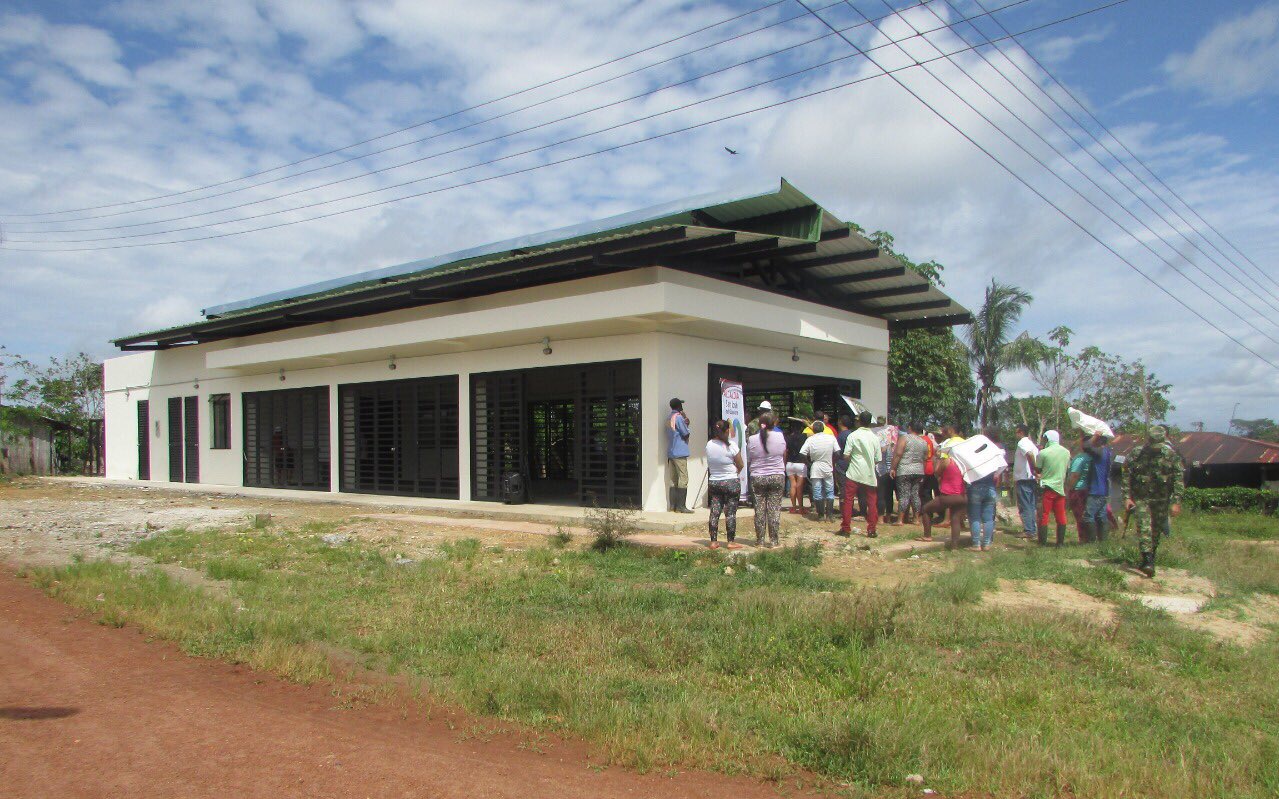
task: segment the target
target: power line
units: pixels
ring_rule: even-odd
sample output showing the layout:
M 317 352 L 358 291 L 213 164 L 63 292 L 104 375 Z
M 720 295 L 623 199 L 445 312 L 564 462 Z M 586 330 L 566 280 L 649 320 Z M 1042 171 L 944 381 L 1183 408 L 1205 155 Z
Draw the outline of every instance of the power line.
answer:
M 342 152 L 475 110 L 588 73 L 681 40 L 769 9 L 787 2 L 787 0 L 775 0 L 764 5 L 678 36 L 574 72 L 552 79 L 437 117 L 410 125 L 357 142 L 274 167 L 227 180 L 185 190 L 130 201 L 58 211 L 3 215 L 8 218 L 43 216 L 73 213 L 147 202 L 179 196 L 252 178 Z
M 1172 251 L 1175 257 L 1180 257 L 1197 270 L 1206 278 L 1265 320 L 1275 325 L 1279 323 L 1267 316 L 1267 312 L 1258 309 L 1189 258 L 1184 256 L 1162 235 L 1129 209 L 1096 180 L 1076 164 L 1073 160 L 966 70 L 962 64 L 950 56 L 950 61 L 957 69 L 1012 117 L 1035 136 L 1125 213 Z M 1053 171 L 1027 148 L 944 81 L 929 67 L 925 67 L 925 71 L 957 98 L 1005 137 L 1029 155 L 1098 211 L 1104 213 L 1101 209 L 1061 175 Z M 1185 273 L 1107 213 L 1107 218 L 1150 252 L 1185 278 Z M 1210 294 L 1211 298 L 1231 314 L 1277 345 L 1279 341 L 1216 297 Z M 1052 123 L 1069 136 L 1069 132 L 1051 116 L 1035 105 Z M 1124 188 L 1128 188 L 1098 159 L 1093 159 Z M 925 35 L 922 39 L 939 53 L 944 52 Z M 918 28 L 901 14 L 896 15 L 918 33 Z M 927 11 L 940 21 L 944 21 L 930 6 Z M 956 35 L 967 45 L 969 40 L 956 30 Z M 1020 90 L 1013 81 L 999 73 L 1015 89 Z M 892 10 L 887 0 L 880 0 Z M 1023 91 L 1022 96 L 1031 101 Z
M 971 143 L 1023 185 L 1056 210 L 1066 219 L 1156 287 L 1210 326 L 1242 348 L 1277 370 L 1279 366 L 1244 343 L 1217 325 L 1134 264 L 1049 198 L 1026 179 L 1014 170 L 907 85 L 893 72 L 888 71 L 843 34 L 839 34 L 854 50 L 862 54 L 935 115 Z M 796 0 L 825 25 L 834 30 L 830 23 L 810 9 L 804 0 Z M 858 10 L 845 0 L 852 10 Z M 916 61 L 921 66 L 927 62 Z M 912 61 L 917 60 L 907 54 Z
M 616 151 L 779 107 L 835 91 L 943 58 L 939 56 L 891 70 L 858 78 L 821 89 L 668 131 L 651 135 L 604 148 L 469 181 L 318 215 L 304 219 L 287 221 L 245 230 L 219 233 L 179 240 L 90 247 L 57 249 L 11 249 L 26 252 L 70 252 L 97 251 L 181 244 L 218 239 L 310 222 L 431 195 L 527 173 Z M 1023 35 L 1039 31 L 1124 4 L 1129 0 L 1112 0 L 1107 3 L 1022 30 L 1017 35 Z M 967 47 L 955 52 L 962 52 L 975 48 Z
M 1266 288 L 1220 247 L 1213 242 L 1195 225 L 1154 189 L 1147 180 L 1138 175 L 1102 138 L 1098 136 L 1050 92 L 1042 88 L 1036 79 L 1026 72 L 1016 59 L 1010 57 L 999 44 L 994 47 L 1003 56 L 1003 60 L 1009 63 L 1029 81 L 1091 139 L 1107 153 L 1114 162 L 1145 188 L 1151 195 L 1207 245 L 1219 254 L 1248 280 L 1252 281 L 1258 290 L 1270 297 L 1279 300 L 1272 290 Z M 1193 214 L 1215 231 L 1191 206 L 1166 184 L 1102 122 L 1098 116 L 1074 94 L 1064 82 L 1059 79 L 1023 45 L 1014 38 L 1013 41 L 1019 48 L 1043 73 L 1049 80 L 1063 91 L 1080 108 L 1092 119 L 1094 123 L 1129 155 L 1131 159 L 1136 161 L 1157 181 L 1171 193 Z M 1202 253 L 1220 266 L 1220 262 L 1204 251 L 1188 236 L 1169 220 L 1143 200 L 1161 219 Z M 995 16 L 989 17 L 1003 33 L 1008 34 L 1008 29 Z M 1279 289 L 1279 282 L 1258 268 L 1259 274 Z M 1102 162 L 1086 145 L 1079 145 L 1099 162 Z M 980 35 L 984 35 L 974 23 L 969 25 Z M 984 8 L 980 0 L 972 0 L 980 8 Z M 1129 185 L 1135 196 L 1141 196 Z M 941 1 L 953 7 L 949 0 Z M 1246 259 L 1246 254 L 1238 253 Z M 1003 75 L 1003 71 L 995 67 Z M 1225 240 L 1219 232 L 1218 236 Z
M 756 62 L 798 49 L 833 36 L 829 33 L 801 42 L 683 80 L 559 117 L 527 127 L 436 152 L 384 167 L 363 171 L 358 174 L 262 198 L 237 203 L 219 208 L 142 222 L 42 231 L 15 231 L 21 233 L 37 233 L 41 235 L 52 235 L 127 229 L 172 223 L 236 210 L 322 189 L 392 171 L 440 157 L 511 138 L 536 130 L 547 127 L 605 109 L 648 97 Z M 381 152 L 436 138 L 473 127 L 576 93 L 575 90 L 550 99 L 479 121 L 471 123 L 385 150 Z M 85 243 L 110 240 L 117 237 L 88 238 L 47 241 L 40 239 L 9 238 L 10 243 Z M 143 210 L 151 210 L 205 200 L 220 195 L 211 196 L 156 206 Z M 124 211 L 79 218 L 85 220 L 131 214 L 138 211 Z M 136 236 L 159 235 L 167 231 L 149 231 Z M 1031 0 L 1019 0 L 1001 8 L 1006 8 L 1025 3 Z M 75 220 L 60 220 L 56 223 L 46 222 L 27 224 L 61 224 Z M 867 21 L 850 27 L 863 27 L 873 22 Z M 816 69 L 834 62 L 830 61 L 811 68 Z M 319 167 L 306 172 L 318 171 L 329 167 Z M 808 18 L 807 13 L 791 19 Z M 401 183 L 386 188 L 395 188 L 407 184 Z M 222 222 L 208 222 L 210 226 Z M 188 227 L 171 232 L 192 229 Z M 276 181 L 264 181 L 261 185 Z M 890 14 L 877 19 L 886 19 Z M 839 60 L 845 60 L 851 56 L 847 56 Z M 300 208 L 312 207 L 305 205 Z
M 320 200 L 288 208 L 248 215 L 234 219 L 196 224 L 168 230 L 49 242 L 14 239 L 10 241 L 24 243 L 72 244 L 122 240 L 172 234 L 263 218 L 326 205 L 388 191 L 526 155 L 653 119 L 804 74 L 857 56 L 851 53 L 801 69 L 669 109 L 517 152 L 390 185 L 326 200 Z M 456 152 L 481 144 L 499 140 L 515 134 L 538 128 L 598 109 L 588 110 L 509 134 L 455 148 L 418 159 L 422 160 Z M 81 251 L 95 248 L 22 248 L 6 247 L 1 249 L 46 252 Z M 1032 1 L 1028 0 L 1016 0 L 995 10 L 1004 10 Z M 925 32 L 930 33 L 950 26 L 943 25 Z M 253 202 L 231 207 L 227 210 L 259 203 Z M 892 41 L 872 49 L 893 46 Z M 961 24 L 966 18 L 951 24 Z M 616 105 L 622 101 L 616 101 L 607 105 Z
M 215 193 L 146 207 L 56 220 L 39 220 L 16 223 L 24 225 L 61 225 L 74 222 L 130 215 L 205 201 L 304 176 L 440 138 L 518 114 L 678 60 L 801 19 L 810 19 L 806 13 L 800 13 L 652 63 L 491 116 L 416 139 L 344 158 L 333 163 L 322 165 Z M 212 214 L 322 188 L 414 164 L 426 159 L 419 158 L 286 193 L 218 209 L 158 220 L 113 226 L 36 231 L 28 230 L 12 231 L 23 233 L 67 233 L 117 229 L 158 224 Z M 791 50 L 833 36 L 828 34 L 736 64 L 719 71 L 724 71 Z M 718 73 L 712 72 L 618 101 L 614 105 L 643 97 Z M 505 134 L 502 138 L 523 133 L 526 129 Z M 843 0 L 835 0 L 821 10 L 837 5 Z M 919 0 L 911 9 L 932 0 Z M 546 125 L 572 117 L 562 117 Z M 609 107 L 605 105 L 582 113 Z

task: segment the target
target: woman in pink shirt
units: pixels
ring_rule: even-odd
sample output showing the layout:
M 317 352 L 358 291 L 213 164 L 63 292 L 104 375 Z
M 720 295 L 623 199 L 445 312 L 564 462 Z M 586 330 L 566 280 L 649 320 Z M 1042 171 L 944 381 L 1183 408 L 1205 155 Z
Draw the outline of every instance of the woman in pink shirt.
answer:
M 954 458 L 945 458 L 939 480 L 938 494 L 922 508 L 920 515 L 924 531 L 923 535 L 915 540 L 926 542 L 933 541 L 932 534 L 933 514 L 942 514 L 949 509 L 951 533 L 949 545 L 951 549 L 959 546 L 959 538 L 968 503 L 962 473 Z
M 755 513 L 754 520 L 757 546 L 765 546 L 764 535 L 766 528 L 769 536 L 769 547 L 778 546 L 779 540 L 781 503 L 785 487 L 785 467 L 787 450 L 784 433 L 776 428 L 773 415 L 766 413 L 760 417 L 760 431 L 747 439 L 750 470 L 750 487 L 754 500 Z

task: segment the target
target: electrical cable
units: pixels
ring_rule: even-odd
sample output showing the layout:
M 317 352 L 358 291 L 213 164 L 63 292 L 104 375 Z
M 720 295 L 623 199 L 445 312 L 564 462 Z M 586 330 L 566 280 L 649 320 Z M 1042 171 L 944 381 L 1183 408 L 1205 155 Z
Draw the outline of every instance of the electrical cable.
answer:
M 383 167 L 270 196 L 241 202 L 206 211 L 201 211 L 142 222 L 36 231 L 12 231 L 22 234 L 54 235 L 127 229 L 172 223 L 231 211 L 311 192 L 392 171 L 483 145 L 500 141 L 626 103 L 653 96 L 667 90 L 689 84 L 794 50 L 834 36 L 829 33 L 676 82 L 519 129 Z M 445 131 L 378 152 L 383 152 L 426 141 L 484 124 L 577 92 L 570 92 L 502 114 Z M 82 243 L 106 240 L 114 237 L 45 240 L 7 237 L 7 241 L 18 243 Z M 136 213 L 141 211 L 124 211 L 53 222 L 25 223 L 30 224 L 63 224 L 74 221 L 111 217 Z M 143 210 L 152 210 L 206 200 L 221 194 L 155 206 Z M 148 231 L 138 236 L 159 235 L 166 231 Z M 291 177 L 329 168 L 325 165 Z M 862 27 L 873 23 L 868 21 L 850 27 Z M 1003 8 L 1031 1 L 1019 0 Z M 834 62 L 830 61 L 811 68 L 816 69 Z M 795 18 L 808 18 L 807 13 Z M 265 185 L 274 181 L 266 181 L 257 185 Z M 214 221 L 206 224 L 213 225 L 222 223 Z M 406 185 L 402 183 L 387 188 Z
M 73 213 L 147 202 L 174 197 L 218 187 L 267 174 L 358 147 L 475 110 L 588 73 L 681 40 L 769 9 L 784 3 L 789 0 L 775 0 L 762 6 L 733 16 L 712 24 L 624 55 L 467 107 L 338 148 L 308 156 L 285 164 L 216 183 L 136 200 L 72 209 L 21 214 L 4 214 L 0 217 L 9 218 L 43 216 Z
M 873 57 L 866 55 L 868 59 L 892 78 L 902 88 L 944 122 L 971 143 L 1023 185 L 1056 210 L 1066 219 L 1160 290 L 1218 332 L 1274 369 L 1279 370 L 1278 365 L 1217 325 L 1130 261 L 1082 223 L 1077 220 L 994 154 L 907 85 L 893 72 L 889 72 L 877 63 Z M 855 51 L 863 52 L 861 48 L 850 39 L 839 34 Z M 824 24 L 834 30 L 830 23 L 809 9 L 812 14 Z M 805 0 L 795 0 L 808 9 Z M 845 0 L 854 11 L 858 10 Z M 916 62 L 921 66 L 927 62 Z M 907 57 L 916 60 L 907 53 Z
M 1095 143 L 1105 151 L 1116 164 L 1135 180 L 1155 199 L 1201 240 L 1229 263 L 1242 277 L 1232 276 L 1242 286 L 1251 290 L 1244 280 L 1249 281 L 1275 311 L 1279 313 L 1279 307 L 1272 300 L 1279 301 L 1279 296 L 1259 282 L 1234 259 L 1213 243 L 1191 222 L 1169 203 L 1144 179 L 1133 171 L 1124 160 L 1117 155 L 1104 140 L 1095 134 L 1061 102 L 1048 91 L 1014 59 L 1010 57 L 1000 46 L 995 46 L 1005 61 L 1009 63 L 1046 98 L 1050 101 Z M 1172 222 L 1165 214 L 1154 207 L 1132 185 L 1127 183 L 1112 169 L 1087 145 L 1078 139 L 1018 87 L 1016 83 L 993 61 L 978 51 L 979 55 L 1006 80 L 1069 136 L 1081 150 L 1091 157 L 1158 217 L 1161 221 L 1193 247 L 1225 272 L 1227 268 L 1217 258 L 1202 248 L 1177 225 Z M 1064 84 L 1022 46 L 1021 50 L 1037 65 L 1050 81 L 1069 93 Z M 1098 125 L 1114 139 L 1118 140 L 1092 111 L 1081 105 Z M 947 7 L 959 13 L 950 0 L 939 0 Z M 968 25 L 981 36 L 986 36 L 975 24 Z M 1008 30 L 995 18 L 994 23 L 1002 30 Z M 964 38 L 956 29 L 957 36 Z M 1277 288 L 1279 283 L 1272 280 Z M 980 2 L 975 1 L 980 8 Z M 1149 167 L 1143 164 L 1149 172 Z
M 22 221 L 10 224 L 29 225 L 61 225 L 75 222 L 123 216 L 201 202 L 300 177 L 426 142 L 502 119 L 681 59 L 799 19 L 811 19 L 806 13 L 801 13 L 659 61 L 625 72 L 498 114 L 409 141 L 345 158 L 335 162 L 207 195 L 134 209 L 55 220 Z M 70 228 L 55 230 L 10 230 L 20 233 L 46 233 L 50 234 L 97 231 L 158 224 L 211 214 L 294 195 L 412 165 L 426 159 L 419 158 L 374 170 L 369 170 L 341 179 L 228 207 L 159 220 L 106 227 Z M 618 101 L 614 105 L 641 98 L 806 45 L 834 35 L 828 33 L 818 37 L 678 83 L 668 85 Z M 502 138 L 526 132 L 528 128 L 506 134 Z M 835 0 L 821 10 L 840 4 L 841 0 Z M 912 8 L 932 0 L 920 0 Z M 562 117 L 547 124 L 565 120 L 571 117 Z M 605 105 L 581 113 L 609 107 Z
M 91 243 L 157 236 L 196 230 L 268 217 L 321 206 L 388 191 L 526 155 L 653 119 L 804 74 L 857 56 L 851 53 L 807 67 L 706 98 L 695 100 L 679 106 L 507 155 L 382 187 L 324 200 L 320 200 L 292 207 L 238 217 L 234 219 L 213 221 L 167 230 L 87 238 L 49 241 L 45 240 L 10 239 L 13 243 L 65 244 Z M 417 159 L 422 161 L 442 155 L 452 154 L 478 145 L 500 140 L 516 134 L 539 128 L 594 111 L 597 107 L 533 126 L 526 129 L 457 147 Z M 54 252 L 67 250 L 51 248 L 40 249 L 5 247 L 0 250 Z M 1032 0 L 1015 0 L 995 10 L 1003 10 L 1024 4 Z M 232 210 L 267 201 L 261 200 L 234 205 L 224 210 Z M 169 220 L 174 221 L 221 212 L 214 211 L 203 214 L 194 214 Z M 627 101 L 622 99 L 599 108 L 611 106 Z M 926 32 L 930 33 L 950 26 L 944 25 Z M 298 190 L 273 199 L 308 190 Z M 135 227 L 138 225 L 122 225 L 117 228 Z M 891 42 L 878 47 L 893 46 Z M 159 221 L 148 224 L 163 224 Z M 961 20 L 952 24 L 959 24 L 965 20 Z
M 1059 148 L 965 69 L 963 65 L 952 57 L 948 59 L 959 71 L 1006 112 L 1047 146 L 1060 158 L 1088 181 L 1125 213 L 1172 251 L 1175 257 L 1181 258 L 1214 284 L 1231 295 L 1242 305 L 1259 315 L 1261 319 L 1279 327 L 1279 321 L 1256 307 L 1230 287 L 1223 284 L 1199 265 L 1184 255 L 1160 233 L 1154 229 L 1077 164 Z M 929 67 L 925 67 L 925 71 L 984 120 L 1074 191 L 1098 210 L 1102 210 L 1061 175 L 1052 169 L 988 116 L 978 109 L 943 80 Z M 1184 273 L 1167 258 L 1154 250 L 1151 246 L 1107 214 L 1108 218 L 1159 259 L 1184 277 Z M 1213 299 L 1231 314 L 1277 345 L 1279 341 L 1210 293 Z M 925 35 L 922 39 L 940 54 L 944 51 Z M 913 30 L 919 32 L 914 24 L 900 14 L 896 15 Z M 1068 132 L 1049 115 L 1044 115 L 1069 136 Z M 945 21 L 929 6 L 927 11 L 940 21 Z M 1118 181 L 1117 176 L 1112 173 L 1094 156 L 1103 169 Z M 966 44 L 970 44 L 966 38 L 956 30 L 956 35 Z M 885 0 L 879 0 L 891 10 L 892 6 Z M 1017 90 L 1015 83 L 1008 81 Z M 1123 183 L 1119 181 L 1121 187 L 1126 188 Z
M 134 243 L 104 246 L 54 249 L 8 248 L 13 251 L 30 252 L 71 252 L 100 251 L 181 244 L 218 239 L 306 223 L 471 186 L 521 174 L 528 173 L 616 151 L 787 105 L 799 101 L 819 96 L 903 70 L 915 68 L 918 64 L 913 63 L 903 67 L 862 77 L 774 102 L 611 146 L 477 179 L 317 215 L 303 219 L 293 220 L 237 231 L 231 231 L 171 241 Z M 1112 0 L 1104 4 L 1022 30 L 1015 35 L 1023 35 L 1043 30 L 1124 4 L 1130 0 Z M 940 56 L 920 63 L 940 60 Z

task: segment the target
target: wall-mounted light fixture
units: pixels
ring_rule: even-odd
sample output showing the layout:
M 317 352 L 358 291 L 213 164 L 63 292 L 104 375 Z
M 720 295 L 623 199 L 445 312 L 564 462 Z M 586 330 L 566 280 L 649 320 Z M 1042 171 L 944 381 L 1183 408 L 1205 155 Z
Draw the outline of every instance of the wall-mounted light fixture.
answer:
M 126 387 L 125 397 L 126 401 L 128 401 L 130 397 L 131 390 L 130 389 Z
M 157 418 L 154 423 L 155 437 L 161 437 L 161 427 L 160 422 Z
M 544 355 L 548 355 L 552 354 L 552 349 L 550 345 L 550 341 L 549 337 L 544 337 L 542 340 L 543 347 L 542 352 Z
M 198 390 L 200 386 L 199 385 L 199 379 L 198 377 L 193 380 L 193 388 L 194 390 Z
M 797 347 L 793 347 L 792 352 L 791 360 L 794 362 L 799 362 L 800 358 Z
M 278 374 L 279 380 L 282 382 L 286 380 L 285 368 L 281 367 Z
M 397 370 L 396 356 L 393 354 L 389 356 L 388 363 L 388 369 L 392 371 Z

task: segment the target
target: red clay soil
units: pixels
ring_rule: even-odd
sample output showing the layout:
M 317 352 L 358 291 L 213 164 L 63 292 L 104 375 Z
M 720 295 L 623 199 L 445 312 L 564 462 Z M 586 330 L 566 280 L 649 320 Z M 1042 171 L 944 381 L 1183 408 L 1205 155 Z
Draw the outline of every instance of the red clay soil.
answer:
M 517 797 L 521 799 L 581 797 L 777 797 L 773 785 L 705 773 L 683 773 L 669 777 L 590 767 L 585 747 L 560 742 L 546 746 L 541 753 L 518 748 L 513 738 L 467 739 L 438 716 L 429 720 L 421 710 L 389 704 L 340 709 L 332 686 L 297 686 L 242 667 L 186 656 L 169 644 L 147 641 L 136 629 L 103 627 L 0 569 L 0 795 L 7 797 L 296 797 Z

